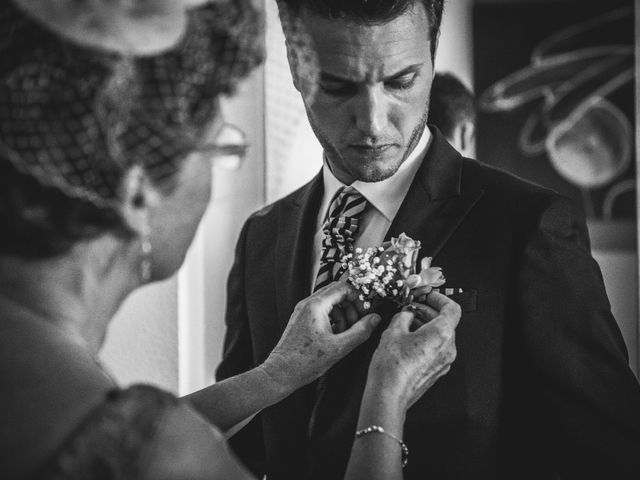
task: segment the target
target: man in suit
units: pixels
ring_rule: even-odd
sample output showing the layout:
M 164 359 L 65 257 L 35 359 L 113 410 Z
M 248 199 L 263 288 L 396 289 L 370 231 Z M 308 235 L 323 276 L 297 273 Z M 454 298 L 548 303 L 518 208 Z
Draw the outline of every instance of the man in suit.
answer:
M 431 93 L 429 106 L 428 123 L 437 127 L 445 137 L 463 156 L 471 158 L 475 157 L 475 138 L 476 112 L 474 95 L 457 76 L 448 72 L 442 73 L 438 72 L 434 76 L 431 88 Z
M 405 478 L 473 479 L 637 478 L 640 473 L 640 388 L 628 365 L 626 348 L 611 312 L 598 266 L 592 258 L 584 220 L 576 213 L 568 200 L 550 191 L 461 156 L 426 119 L 443 0 L 388 0 L 384 1 L 290 0 L 284 19 L 299 23 L 285 27 L 294 80 L 303 97 L 311 125 L 324 148 L 324 166 L 318 176 L 297 191 L 252 215 L 242 229 L 229 282 L 225 353 L 217 375 L 222 379 L 249 369 L 263 361 L 276 344 L 296 303 L 311 293 L 325 259 L 323 226 L 335 194 L 348 184 L 367 200 L 352 247 L 377 245 L 403 232 L 422 242 L 421 256 L 433 256 L 433 264 L 443 268 L 450 290 L 464 311 L 455 335 L 458 354 L 450 372 L 436 383 L 407 413 L 403 438 L 410 452 Z M 349 456 L 370 358 L 381 332 L 335 365 L 319 383 L 311 385 L 263 412 L 231 441 L 237 455 L 258 475 L 273 479 L 341 480 Z M 303 31 L 315 46 L 315 57 L 292 34 Z M 318 63 L 315 70 L 304 63 L 315 58 Z M 381 331 L 392 312 L 384 311 Z

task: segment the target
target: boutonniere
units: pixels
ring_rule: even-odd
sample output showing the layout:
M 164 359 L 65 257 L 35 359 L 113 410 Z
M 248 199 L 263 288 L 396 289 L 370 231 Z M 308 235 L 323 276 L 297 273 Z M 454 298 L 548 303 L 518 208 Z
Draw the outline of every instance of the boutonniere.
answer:
M 413 291 L 419 289 L 420 294 L 423 295 L 446 282 L 441 268 L 431 266 L 432 259 L 428 256 L 422 259 L 420 273 L 416 271 L 417 260 L 421 244 L 403 233 L 397 238 L 392 238 L 390 242 L 385 242 L 381 246 L 364 249 L 357 248 L 354 253 L 345 255 L 342 260 L 344 266 L 347 270 L 347 281 L 357 290 L 364 309 L 368 310 L 385 300 L 390 300 L 402 308 L 410 304 L 413 299 Z

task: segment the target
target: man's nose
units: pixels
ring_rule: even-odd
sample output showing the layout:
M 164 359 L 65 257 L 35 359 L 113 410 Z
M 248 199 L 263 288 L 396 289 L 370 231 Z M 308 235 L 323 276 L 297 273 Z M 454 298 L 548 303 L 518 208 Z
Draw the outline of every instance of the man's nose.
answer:
M 388 116 L 388 102 L 380 88 L 376 86 L 363 89 L 358 95 L 355 100 L 355 109 L 354 107 L 355 122 L 358 129 L 367 136 L 373 138 L 378 138 L 383 135 L 384 131 L 387 126 Z

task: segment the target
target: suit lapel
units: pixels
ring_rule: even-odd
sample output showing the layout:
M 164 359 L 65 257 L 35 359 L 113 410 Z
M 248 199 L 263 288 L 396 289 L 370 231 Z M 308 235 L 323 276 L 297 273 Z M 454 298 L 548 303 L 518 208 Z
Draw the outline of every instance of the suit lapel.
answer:
M 387 233 L 385 241 L 404 232 L 411 237 L 422 242 L 421 256 L 435 257 L 458 226 L 483 194 L 483 190 L 474 190 L 462 192 L 460 187 L 463 163 L 462 157 L 446 141 L 438 131 L 434 129 L 432 144 L 400 208 Z
M 322 173 L 320 174 L 282 205 L 278 217 L 278 231 L 276 247 L 276 289 L 278 316 L 282 329 L 284 329 L 295 306 L 299 301 L 310 294 L 311 253 L 316 222 L 323 191 Z
M 278 230 L 275 257 L 277 313 L 280 329 L 284 331 L 297 302 L 310 295 L 311 255 L 318 211 L 324 190 L 321 172 L 308 184 L 282 204 L 278 216 Z M 316 382 L 297 391 L 286 400 L 292 414 L 290 418 L 291 426 L 296 433 L 296 438 L 306 439 L 309 418 Z M 301 441 L 300 461 L 304 461 L 307 446 Z

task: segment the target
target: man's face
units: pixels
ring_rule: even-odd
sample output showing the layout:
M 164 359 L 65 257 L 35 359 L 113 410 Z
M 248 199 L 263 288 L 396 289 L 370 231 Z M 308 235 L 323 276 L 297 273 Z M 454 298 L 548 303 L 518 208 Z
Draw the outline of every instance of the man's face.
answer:
M 303 11 L 303 21 L 315 44 L 320 66 L 320 76 L 317 81 L 317 91 L 313 97 L 308 97 L 306 91 L 301 91 L 311 125 L 324 149 L 333 172 L 338 179 L 348 184 L 354 181 L 377 182 L 392 176 L 412 151 L 425 128 L 433 71 L 430 49 L 429 28 L 425 8 L 417 1 L 413 8 L 401 16 L 387 23 L 375 25 L 359 25 L 341 20 L 331 20 Z

